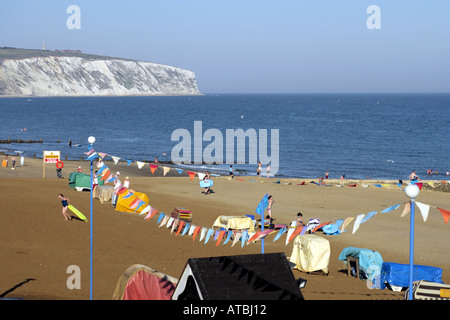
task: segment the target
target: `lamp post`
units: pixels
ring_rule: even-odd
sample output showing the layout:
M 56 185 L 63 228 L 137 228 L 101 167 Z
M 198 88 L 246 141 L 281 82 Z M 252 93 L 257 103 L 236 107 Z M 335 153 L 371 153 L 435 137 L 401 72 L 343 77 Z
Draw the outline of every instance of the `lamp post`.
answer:
M 94 299 L 93 298 L 92 295 L 93 263 L 93 231 L 92 233 L 93 227 L 93 159 L 91 159 L 90 164 L 90 178 L 91 182 L 90 187 L 91 185 L 90 192 L 90 300 Z M 88 149 L 89 147 L 89 151 L 93 149 L 93 145 L 96 141 L 95 137 L 91 136 L 88 139 L 89 144 Z
M 410 248 L 409 271 L 409 293 L 408 300 L 413 300 L 413 278 L 414 268 L 413 264 L 414 256 L 414 224 L 415 212 L 414 214 L 415 208 L 415 199 L 418 195 L 420 190 L 418 186 L 414 184 L 406 186 L 405 191 L 406 195 L 411 199 L 410 202 L 411 213 L 410 222 Z

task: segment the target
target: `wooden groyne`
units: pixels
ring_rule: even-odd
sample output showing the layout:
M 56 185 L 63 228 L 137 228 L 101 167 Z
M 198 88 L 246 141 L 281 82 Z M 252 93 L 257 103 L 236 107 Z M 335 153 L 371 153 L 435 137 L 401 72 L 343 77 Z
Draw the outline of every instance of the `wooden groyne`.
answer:
M 39 140 L 33 140 L 30 138 L 29 140 L 25 140 L 20 138 L 16 139 L 11 139 L 9 136 L 7 140 L 0 140 L 0 144 L 18 143 L 43 143 L 43 139 L 42 138 Z

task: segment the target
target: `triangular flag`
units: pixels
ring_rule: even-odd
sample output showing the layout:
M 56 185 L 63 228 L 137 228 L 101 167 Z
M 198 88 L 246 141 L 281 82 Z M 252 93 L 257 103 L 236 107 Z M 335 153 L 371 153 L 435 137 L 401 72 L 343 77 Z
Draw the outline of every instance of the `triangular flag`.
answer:
M 428 215 L 430 207 L 430 205 L 419 202 L 416 202 L 417 205 L 422 215 L 424 222 L 426 222 Z
M 100 158 L 106 158 L 104 157 L 108 156 L 108 154 L 101 152 L 99 152 Z
M 154 174 L 155 170 L 159 167 L 156 165 L 149 164 L 151 165 L 149 165 L 150 167 L 151 173 Z
M 183 228 L 185 224 L 185 222 L 181 220 L 180 220 L 178 225 L 178 229 L 176 235 L 176 236 L 180 233 Z
M 186 224 L 182 233 L 181 236 L 184 236 L 190 228 L 190 224 L 186 222 Z
M 109 170 L 109 168 L 103 175 L 101 179 L 99 180 L 102 181 L 103 181 L 107 179 L 111 173 Z
M 149 213 L 146 215 L 145 220 L 148 220 L 152 218 L 152 217 L 159 211 L 153 208 L 151 208 Z
M 98 154 L 95 152 L 90 155 L 88 155 L 90 156 L 86 159 L 90 161 L 91 160 L 95 160 L 93 159 L 98 158 Z
M 285 245 L 287 245 L 292 234 L 295 230 L 297 228 L 289 228 L 286 238 L 285 243 Z
M 95 150 L 94 149 L 90 149 L 88 152 L 84 152 L 84 154 L 88 155 L 88 156 L 92 154 Z
M 204 244 L 206 244 L 209 240 L 209 239 L 214 232 L 214 229 L 210 229 L 212 228 L 208 229 L 208 232 L 207 232 Z
M 97 172 L 97 175 L 99 175 L 104 171 L 102 170 L 107 169 L 107 166 L 103 164 Z M 102 163 L 101 161 L 100 163 Z
M 280 229 L 278 233 L 275 237 L 273 241 L 274 242 L 280 238 L 282 234 L 286 232 L 287 231 L 287 227 L 283 227 L 285 228 Z
M 231 238 L 231 237 L 233 233 L 231 230 L 229 230 L 227 236 L 227 237 L 223 244 L 225 245 Z
M 126 159 L 127 163 L 127 166 L 131 166 L 130 165 L 133 161 L 129 159 Z
M 203 179 L 206 175 L 207 174 L 201 173 L 197 173 L 199 180 L 203 180 Z
M 100 167 L 105 166 L 102 160 L 100 159 L 96 165 L 97 168 L 102 168 Z
M 202 227 L 199 241 L 201 242 L 205 236 L 208 229 L 206 227 Z
M 140 169 L 146 164 L 143 162 L 136 161 L 138 168 Z
M 190 178 L 192 182 L 194 178 L 196 174 L 197 173 L 188 171 L 187 172 L 190 177 Z
M 441 213 L 443 217 L 446 224 L 447 224 L 450 217 L 450 211 L 439 208 L 437 208 Z
M 224 230 L 220 230 L 216 244 L 216 248 L 218 246 L 223 238 L 226 231 Z
M 145 204 L 145 202 L 141 200 L 138 202 L 138 204 L 134 211 L 137 212 L 139 208 Z
M 243 246 L 245 242 L 246 244 L 248 237 L 249 239 L 249 235 L 247 230 L 244 230 L 244 231 L 241 237 L 241 249 Z
M 193 233 L 196 227 L 195 225 L 191 225 L 191 227 L 189 229 L 188 234 L 189 236 L 193 235 Z
M 377 211 L 372 211 L 368 213 L 361 221 L 361 223 L 363 223 L 370 219 L 371 218 L 376 214 L 377 214 Z
M 366 214 L 361 214 L 357 216 L 353 227 L 353 231 L 352 234 L 354 234 L 359 228 L 361 222 L 365 215 Z
M 140 212 L 140 215 L 144 214 L 150 211 L 151 207 L 152 206 L 148 205 Z
M 242 232 L 237 232 L 234 238 L 232 245 L 232 247 L 239 241 L 242 235 Z
M 345 229 L 348 225 L 354 218 L 355 217 L 349 217 L 345 219 L 341 227 L 340 231 L 341 233 L 344 232 Z
M 180 175 L 183 171 L 183 170 L 178 168 L 175 169 L 179 172 Z
M 164 165 L 163 170 L 164 177 L 170 170 L 170 167 L 165 167 Z
M 165 215 L 163 212 L 161 212 L 156 223 L 157 224 L 159 224 L 162 220 Z
M 174 217 L 170 217 L 168 221 L 167 220 L 166 228 L 167 228 L 171 227 L 173 223 L 175 220 L 175 218 Z
M 401 204 L 397 204 L 380 211 L 380 213 L 386 213 L 397 209 L 400 205 Z
M 160 225 L 159 224 L 159 228 L 166 224 L 167 224 L 168 221 L 170 217 L 168 215 L 164 215 L 164 216 Z
M 288 242 L 292 241 L 295 237 L 296 236 L 302 231 L 303 227 L 299 227 L 295 228 L 294 232 L 291 233 L 293 234 L 291 234 Z
M 111 155 L 112 160 L 113 158 L 114 164 L 118 164 L 117 163 L 120 159 L 120 157 L 112 156 Z
M 410 202 L 407 202 L 405 205 L 404 209 L 401 215 L 401 217 L 403 217 L 407 214 L 410 213 L 411 207 Z
M 256 232 L 253 236 L 251 236 L 247 242 L 248 243 L 252 242 L 253 241 L 257 238 L 258 238 L 258 237 L 261 232 L 262 231 L 260 231 Z
M 134 209 L 137 205 L 140 200 L 138 197 L 135 197 L 135 199 L 133 199 L 129 206 L 131 209 Z
M 194 241 L 201 228 L 202 227 L 198 226 L 196 227 L 195 228 L 193 234 L 193 241 Z

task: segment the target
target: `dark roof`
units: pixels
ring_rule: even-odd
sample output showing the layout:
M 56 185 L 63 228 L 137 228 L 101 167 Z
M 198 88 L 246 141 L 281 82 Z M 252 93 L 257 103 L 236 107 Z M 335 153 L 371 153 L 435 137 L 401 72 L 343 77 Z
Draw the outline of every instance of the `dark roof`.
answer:
M 284 253 L 269 253 L 265 254 L 260 254 L 229 256 L 202 258 L 194 258 L 188 259 L 186 267 L 190 267 L 197 283 L 200 293 L 204 300 L 303 300 L 303 297 L 296 282 L 288 262 Z M 188 276 L 186 288 L 183 293 L 177 298 L 186 300 L 193 299 L 199 299 L 197 288 L 193 283 L 192 277 Z

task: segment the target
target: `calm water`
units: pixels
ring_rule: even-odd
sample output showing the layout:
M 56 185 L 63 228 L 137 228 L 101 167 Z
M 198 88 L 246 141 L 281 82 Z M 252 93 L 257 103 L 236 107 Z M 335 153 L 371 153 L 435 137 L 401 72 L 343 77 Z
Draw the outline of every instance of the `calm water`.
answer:
M 0 151 L 11 152 L 19 151 L 29 157 L 35 153 L 41 158 L 43 150 L 59 150 L 70 159 L 79 159 L 87 149 L 87 138 L 91 135 L 96 136 L 95 150 L 135 161 L 152 160 L 158 155 L 159 160 L 170 160 L 171 150 L 179 141 L 171 141 L 172 132 L 179 128 L 187 129 L 194 138 L 194 121 L 202 121 L 203 132 L 211 128 L 220 129 L 224 138 L 225 151 L 225 129 L 269 129 L 279 129 L 279 177 L 316 177 L 329 170 L 331 178 L 339 178 L 343 173 L 348 178 L 364 178 L 368 175 L 373 178 L 407 179 L 411 170 L 415 168 L 420 178 L 425 178 L 427 169 L 439 170 L 439 174 L 434 179 L 450 179 L 444 173 L 450 169 L 450 94 L 319 94 L 273 95 L 232 94 L 188 97 L 112 97 L 80 98 L 0 98 L 1 125 L 0 139 L 44 139 L 44 144 L 0 144 Z M 233 164 L 233 168 L 242 169 L 241 173 L 255 175 L 256 164 Z M 68 147 L 69 138 L 75 143 L 81 143 L 82 147 Z M 213 166 L 225 172 L 230 165 Z M 211 142 L 203 142 L 204 149 Z M 204 165 L 201 169 L 211 168 Z

